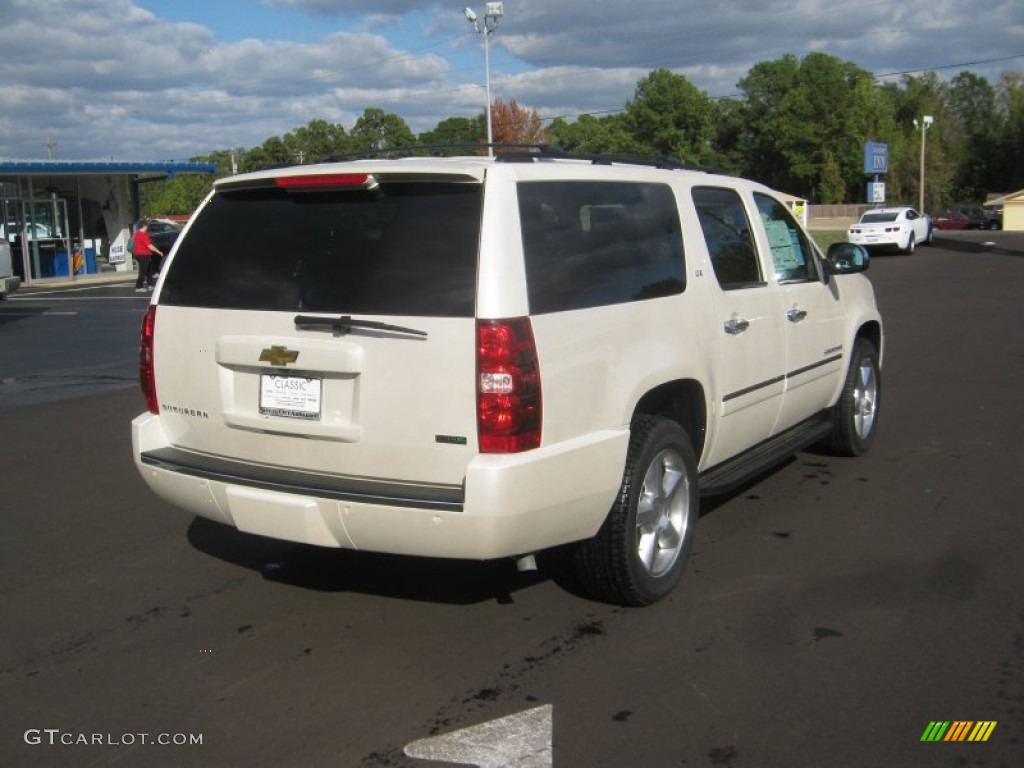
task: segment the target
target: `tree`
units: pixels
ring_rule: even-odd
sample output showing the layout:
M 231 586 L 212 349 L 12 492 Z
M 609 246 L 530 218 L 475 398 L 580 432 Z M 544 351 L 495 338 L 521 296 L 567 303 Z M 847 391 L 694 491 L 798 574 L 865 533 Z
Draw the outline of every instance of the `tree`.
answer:
M 623 115 L 611 115 L 599 118 L 584 113 L 572 124 L 561 118 L 555 119 L 547 129 L 552 146 L 567 152 L 582 154 L 639 154 L 640 152 L 626 126 Z
M 712 135 L 713 103 L 707 94 L 693 86 L 685 77 L 660 68 L 638 83 L 632 100 L 627 102 L 624 119 L 625 125 L 641 153 L 675 157 L 691 164 L 703 165 L 713 164 L 714 154 L 711 143 Z
M 1024 74 L 1007 71 L 995 86 L 976 74 L 963 71 L 946 84 L 933 72 L 904 77 L 900 83 L 877 84 L 870 73 L 826 54 L 812 53 L 801 59 L 791 55 L 754 65 L 740 82 L 741 98 L 713 100 L 682 76 L 660 68 L 638 81 L 632 97 L 617 114 L 583 115 L 573 122 L 558 118 L 545 128 L 537 111 L 497 99 L 490 105 L 496 143 L 549 143 L 560 150 L 582 154 L 648 154 L 669 156 L 761 180 L 770 186 L 823 203 L 864 201 L 867 176 L 862 166 L 864 142 L 885 142 L 889 148 L 889 170 L 884 178 L 889 201 L 916 204 L 919 192 L 921 131 L 912 122 L 930 114 L 935 120 L 927 133 L 926 210 L 933 212 L 953 200 L 981 200 L 986 192 L 1009 192 L 1024 188 Z M 458 150 L 420 150 L 434 154 L 465 154 L 465 145 L 483 144 L 487 132 L 484 110 L 472 118 L 451 117 L 416 138 L 400 116 L 368 107 L 347 134 L 344 127 L 319 118 L 247 151 L 237 150 L 239 171 L 320 161 L 326 157 L 421 145 L 463 144 Z M 144 211 L 157 213 L 189 213 L 209 190 L 210 178 L 184 176 L 142 187 Z M 211 153 L 224 176 L 232 171 L 229 151 Z
M 746 135 L 742 141 L 745 170 L 748 174 L 777 188 L 825 203 L 834 203 L 856 198 L 863 185 L 862 148 L 872 126 L 871 74 L 853 64 L 822 53 L 812 53 L 801 60 L 792 55 L 755 65 L 739 85 L 745 96 L 743 121 Z
M 958 140 L 959 134 L 955 120 L 948 108 L 948 88 L 933 71 L 918 76 L 904 76 L 901 87 L 889 86 L 886 91 L 895 123 L 893 135 L 902 137 L 896 142 L 898 149 L 895 154 L 890 146 L 890 164 L 900 181 L 899 186 L 890 190 L 889 199 L 917 206 L 920 195 L 920 152 L 922 140 L 922 118 L 930 114 L 935 120 L 926 132 L 925 175 L 925 212 L 939 212 L 955 197 L 954 169 L 949 150 Z
M 274 136 L 269 138 L 260 146 L 245 153 L 240 164 L 240 172 L 254 171 L 276 166 L 285 166 L 295 164 L 298 160 L 290 149 L 280 137 Z
M 451 149 L 431 150 L 433 154 L 446 155 L 456 155 L 465 154 L 467 150 L 458 148 L 460 146 L 482 144 L 486 139 L 486 126 L 482 109 L 477 118 L 454 117 L 446 119 L 438 123 L 434 129 L 420 134 L 418 143 L 425 147 L 441 147 L 453 145 Z
M 350 151 L 349 139 L 342 125 L 329 123 L 321 119 L 313 119 L 306 126 L 300 127 L 284 136 L 283 142 L 298 163 L 308 163 L 320 161 L 329 157 L 343 155 Z
M 949 91 L 949 112 L 955 122 L 950 128 L 950 135 L 954 130 L 958 132 L 956 145 L 950 149 L 956 167 L 954 196 L 958 199 L 967 200 L 983 199 L 986 191 L 986 180 L 998 175 L 998 167 L 1004 160 L 992 152 L 1002 132 L 1002 117 L 997 110 L 995 90 L 986 79 L 969 72 L 961 72 L 951 80 Z
M 999 166 L 993 170 L 988 189 L 1000 192 L 1012 192 L 1024 188 L 1024 75 L 1020 72 L 1004 72 L 996 89 L 998 108 L 1002 116 L 1002 131 L 995 146 L 989 151 L 1000 160 Z
M 711 145 L 714 151 L 714 165 L 725 172 L 742 176 L 744 168 L 742 146 L 745 130 L 743 103 L 736 99 L 723 99 L 714 104 Z
M 514 98 L 507 104 L 499 97 L 494 99 L 491 105 L 492 135 L 494 143 L 517 144 L 543 144 L 549 140 L 537 109 L 529 110 L 519 106 Z
M 212 189 L 214 179 L 231 174 L 230 151 L 216 151 L 209 155 L 190 158 L 190 162 L 214 163 L 218 166 L 214 176 L 203 174 L 178 174 L 164 181 L 140 185 L 140 204 L 145 216 L 176 215 L 190 215 Z
M 378 108 L 367 108 L 354 125 L 350 134 L 352 151 L 357 153 L 362 152 L 372 153 L 390 149 L 413 146 L 417 140 L 403 119 L 396 114 L 386 113 Z

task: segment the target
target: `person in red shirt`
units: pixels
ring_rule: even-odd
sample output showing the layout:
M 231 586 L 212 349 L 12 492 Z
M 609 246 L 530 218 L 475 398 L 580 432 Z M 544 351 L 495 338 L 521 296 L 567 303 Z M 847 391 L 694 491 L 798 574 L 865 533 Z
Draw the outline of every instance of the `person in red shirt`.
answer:
M 148 232 L 149 222 L 142 219 L 132 241 L 132 251 L 134 259 L 138 262 L 138 274 L 135 288 L 136 292 L 142 292 L 151 291 L 155 283 L 156 271 L 153 256 L 163 257 L 162 252 L 153 244 Z

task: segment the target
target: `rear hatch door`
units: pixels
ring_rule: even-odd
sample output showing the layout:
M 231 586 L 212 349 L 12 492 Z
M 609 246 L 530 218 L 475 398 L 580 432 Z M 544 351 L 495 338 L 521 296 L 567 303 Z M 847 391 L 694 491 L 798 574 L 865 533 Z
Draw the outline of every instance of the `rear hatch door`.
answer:
M 262 176 L 219 185 L 182 237 L 159 289 L 154 354 L 161 422 L 174 448 L 273 470 L 290 469 L 361 480 L 418 485 L 458 486 L 476 449 L 475 358 L 475 293 L 483 183 L 474 176 L 336 174 L 304 173 L 292 176 Z

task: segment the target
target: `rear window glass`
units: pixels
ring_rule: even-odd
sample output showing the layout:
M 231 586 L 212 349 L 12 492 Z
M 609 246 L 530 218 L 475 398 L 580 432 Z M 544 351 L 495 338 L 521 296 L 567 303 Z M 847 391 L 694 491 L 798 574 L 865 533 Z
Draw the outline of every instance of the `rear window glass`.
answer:
M 521 182 L 517 188 L 531 313 L 538 314 L 644 300 L 682 293 L 686 285 L 680 225 L 675 198 L 668 186 L 659 184 L 603 182 Z
M 162 304 L 233 309 L 453 317 L 474 316 L 482 186 L 474 183 L 382 182 L 378 190 L 289 193 L 275 188 L 219 191 L 195 219 L 170 266 L 160 298 Z
M 896 221 L 898 214 L 895 212 L 887 212 L 883 213 L 865 213 L 861 218 L 860 223 L 884 223 Z

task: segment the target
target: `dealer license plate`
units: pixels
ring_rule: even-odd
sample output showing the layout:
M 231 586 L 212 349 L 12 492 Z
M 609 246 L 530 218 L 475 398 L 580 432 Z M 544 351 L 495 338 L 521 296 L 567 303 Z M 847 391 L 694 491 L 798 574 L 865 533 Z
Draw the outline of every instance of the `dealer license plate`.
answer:
M 312 420 L 319 420 L 321 416 L 321 402 L 322 380 L 317 378 L 263 374 L 260 381 L 260 391 L 259 412 L 263 415 Z

